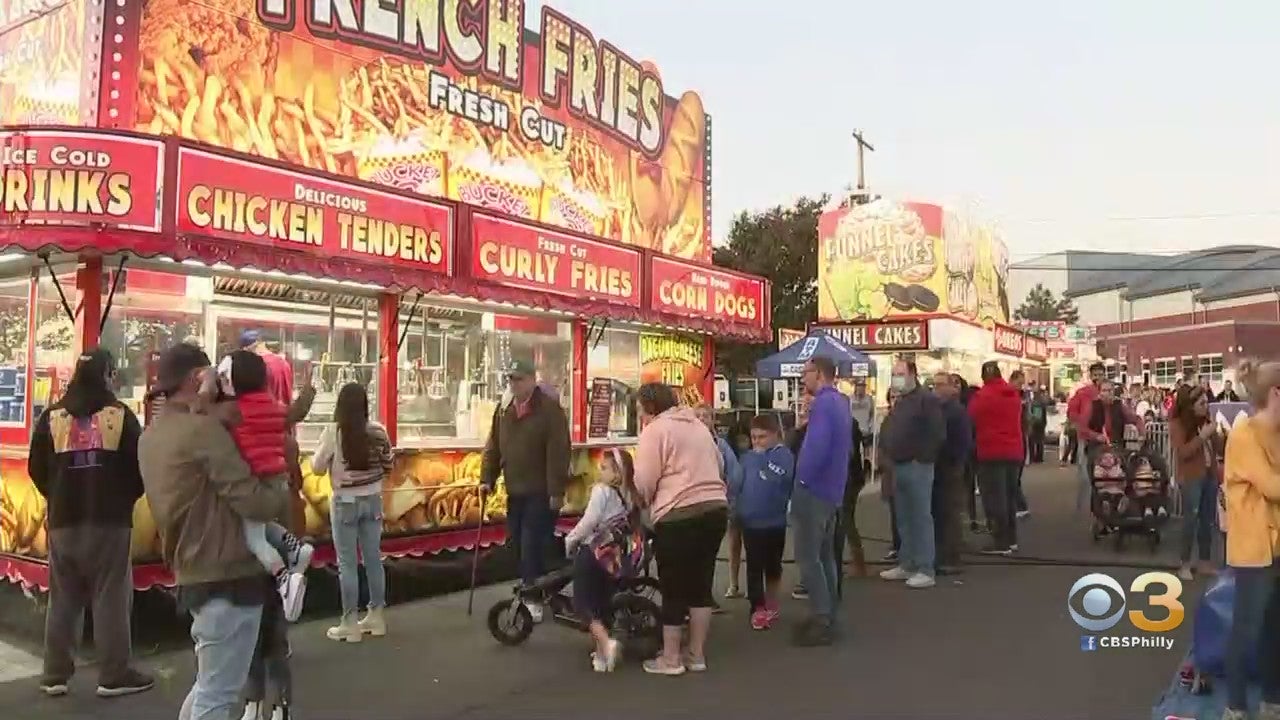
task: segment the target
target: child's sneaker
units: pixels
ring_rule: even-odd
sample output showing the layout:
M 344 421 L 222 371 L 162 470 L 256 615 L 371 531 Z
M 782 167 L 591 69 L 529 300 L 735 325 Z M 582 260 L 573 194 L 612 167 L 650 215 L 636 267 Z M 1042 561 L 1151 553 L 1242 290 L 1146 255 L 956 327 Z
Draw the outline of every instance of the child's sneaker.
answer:
M 754 611 L 751 616 L 750 623 L 753 630 L 761 631 L 769 629 L 770 623 L 769 614 L 767 610 L 762 608 Z
M 776 602 L 766 602 L 766 610 L 770 626 L 780 619 L 780 610 Z
M 295 622 L 301 614 L 304 602 L 306 587 L 306 576 L 301 574 L 282 570 L 276 576 L 277 590 L 282 599 L 285 619 L 289 622 Z
M 287 554 L 286 560 L 292 572 L 301 574 L 306 572 L 310 567 L 311 560 L 314 553 L 314 547 L 309 543 L 299 541 L 295 539 Z

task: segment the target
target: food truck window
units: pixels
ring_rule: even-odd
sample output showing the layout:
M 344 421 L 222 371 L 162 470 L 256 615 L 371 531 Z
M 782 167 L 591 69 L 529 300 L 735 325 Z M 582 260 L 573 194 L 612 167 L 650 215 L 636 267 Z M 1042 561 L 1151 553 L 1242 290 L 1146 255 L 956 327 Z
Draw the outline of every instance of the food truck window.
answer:
M 377 408 L 378 325 L 375 297 L 311 289 L 292 284 L 269 282 L 250 277 L 214 276 L 213 332 L 208 334 L 215 362 L 241 347 L 242 342 L 254 337 L 266 343 L 267 349 L 286 358 L 293 368 L 295 396 L 308 372 L 317 393 L 310 412 L 298 429 L 299 444 L 305 449 L 316 445 L 325 426 L 332 422 L 338 391 L 349 382 L 363 385 L 368 393 L 371 417 Z
M 204 323 L 205 309 L 212 298 L 212 281 L 208 278 L 126 268 L 116 283 L 114 275 L 117 270 L 109 270 L 103 285 L 103 307 L 106 317 L 99 344 L 112 353 L 117 363 L 118 398 L 131 408 L 143 424 L 148 420 L 143 401 L 148 389 L 148 377 L 152 356 L 177 343 L 186 342 L 204 346 Z M 109 290 L 114 282 L 116 290 L 112 297 Z M 107 308 L 108 296 L 112 305 Z
M 637 331 L 609 328 L 589 340 L 587 356 L 588 360 L 587 376 L 589 389 L 599 380 L 610 381 L 612 404 L 608 427 L 608 438 L 632 437 L 638 434 L 638 420 L 635 407 L 635 394 L 641 383 L 641 334 Z
M 399 359 L 398 443 L 404 446 L 480 445 L 488 436 L 493 415 L 507 388 L 506 371 L 517 358 L 535 367 L 540 385 L 557 395 L 567 415 L 572 405 L 570 381 L 571 333 L 569 324 L 549 318 L 504 315 L 479 309 L 449 307 L 422 301 L 416 304 L 402 299 L 401 328 L 407 328 Z
M 0 280 L 0 425 L 23 425 L 26 420 L 26 405 L 25 401 L 30 330 L 29 314 L 31 281 L 30 274 L 24 270 L 21 275 Z

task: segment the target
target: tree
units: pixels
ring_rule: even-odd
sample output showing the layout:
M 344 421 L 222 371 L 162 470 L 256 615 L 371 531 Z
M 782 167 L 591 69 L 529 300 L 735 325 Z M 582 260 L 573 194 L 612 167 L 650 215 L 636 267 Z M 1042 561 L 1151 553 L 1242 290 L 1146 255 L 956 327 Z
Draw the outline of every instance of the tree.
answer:
M 1067 324 L 1074 325 L 1078 323 L 1079 319 L 1079 314 L 1078 310 L 1071 299 L 1067 297 L 1062 297 L 1058 302 L 1056 306 L 1057 319 L 1062 322 Z
M 817 224 L 823 208 L 831 198 L 824 195 L 817 198 L 800 198 L 793 206 L 779 206 L 760 212 L 742 212 L 733 219 L 726 245 L 714 249 L 714 261 L 716 265 L 767 277 L 772 283 L 772 323 L 774 327 L 804 328 L 816 318 L 817 304 L 816 282 L 817 272 Z M 717 343 L 717 371 L 726 374 L 753 374 L 756 361 L 777 350 L 774 344 Z
M 1059 310 L 1062 304 L 1054 298 L 1054 294 L 1038 282 L 1029 292 L 1023 303 L 1016 309 L 1014 317 L 1018 320 L 1037 321 L 1059 321 Z

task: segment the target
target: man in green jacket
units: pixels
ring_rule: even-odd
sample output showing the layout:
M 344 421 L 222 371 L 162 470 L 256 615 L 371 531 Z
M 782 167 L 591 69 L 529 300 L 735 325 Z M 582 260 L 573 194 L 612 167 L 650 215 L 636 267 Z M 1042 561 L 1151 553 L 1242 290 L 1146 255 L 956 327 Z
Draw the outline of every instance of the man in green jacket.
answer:
M 517 361 L 509 368 L 508 375 L 512 400 L 497 409 L 483 455 L 481 480 L 490 491 L 495 487 L 499 474 L 503 476 L 508 497 L 507 531 L 509 540 L 517 550 L 520 575 L 523 584 L 532 585 L 544 572 L 545 547 L 553 536 L 555 519 L 563 505 L 565 488 L 568 479 L 571 447 L 567 420 L 563 406 L 539 386 L 532 363 Z M 541 621 L 542 607 L 530 603 L 529 610 L 535 621 Z

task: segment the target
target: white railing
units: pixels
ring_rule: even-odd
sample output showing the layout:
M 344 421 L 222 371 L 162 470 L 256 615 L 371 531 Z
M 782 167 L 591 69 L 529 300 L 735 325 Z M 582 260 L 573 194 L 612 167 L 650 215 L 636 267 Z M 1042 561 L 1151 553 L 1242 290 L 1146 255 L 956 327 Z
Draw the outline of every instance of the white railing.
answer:
M 1152 447 L 1164 460 L 1170 474 L 1170 509 L 1173 517 L 1180 517 L 1182 513 L 1182 498 L 1173 477 L 1175 470 L 1175 465 L 1168 423 L 1161 421 L 1146 422 L 1147 437 Z

